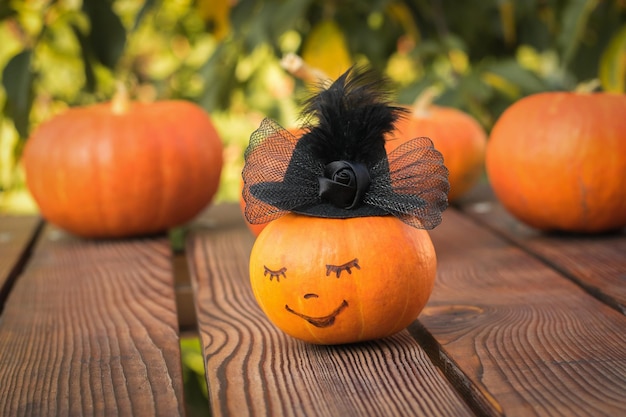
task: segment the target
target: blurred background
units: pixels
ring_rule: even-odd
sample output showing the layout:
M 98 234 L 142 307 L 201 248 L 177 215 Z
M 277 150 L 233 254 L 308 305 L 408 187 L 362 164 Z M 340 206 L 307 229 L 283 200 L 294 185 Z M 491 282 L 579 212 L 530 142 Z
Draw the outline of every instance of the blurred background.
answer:
M 250 135 L 265 115 L 288 127 L 296 125 L 300 103 L 308 87 L 281 67 L 280 59 L 291 52 L 300 55 L 308 65 L 320 69 L 333 78 L 354 63 L 368 65 L 388 75 L 395 83 L 398 103 L 411 104 L 424 88 L 435 85 L 441 92 L 436 103 L 461 109 L 475 117 L 488 130 L 506 107 L 523 96 L 546 90 L 573 90 L 585 83 L 606 91 L 623 92 L 626 72 L 626 0 L 371 0 L 56 0 L 0 0 L 0 63 L 2 82 L 0 95 L 0 212 L 34 212 L 36 208 L 26 189 L 19 157 L 30 132 L 40 123 L 69 107 L 110 100 L 118 80 L 127 84 L 136 100 L 186 99 L 197 103 L 210 113 L 225 145 L 225 165 L 217 201 L 237 201 L 243 153 Z

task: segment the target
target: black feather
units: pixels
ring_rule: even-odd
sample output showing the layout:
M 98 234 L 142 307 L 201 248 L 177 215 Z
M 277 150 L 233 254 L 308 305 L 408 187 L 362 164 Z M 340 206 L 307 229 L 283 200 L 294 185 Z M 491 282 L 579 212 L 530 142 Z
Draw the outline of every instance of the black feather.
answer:
M 307 121 L 306 132 L 298 143 L 305 151 L 324 164 L 334 161 L 343 160 L 362 163 L 371 166 L 385 156 L 385 135 L 393 130 L 395 122 L 407 111 L 403 108 L 394 106 L 390 98 L 389 81 L 372 70 L 353 67 L 344 73 L 326 89 L 319 92 L 306 101 L 302 117 Z

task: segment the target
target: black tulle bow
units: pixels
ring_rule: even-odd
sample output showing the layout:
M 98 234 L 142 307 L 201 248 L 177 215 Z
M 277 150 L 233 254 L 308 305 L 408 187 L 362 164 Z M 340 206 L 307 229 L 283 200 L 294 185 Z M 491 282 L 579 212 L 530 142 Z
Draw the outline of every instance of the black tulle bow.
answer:
M 310 155 L 303 146 L 298 146 L 299 139 L 270 119 L 265 119 L 251 136 L 250 143 L 245 153 L 245 164 L 242 173 L 244 184 L 242 195 L 246 203 L 245 216 L 250 223 L 264 223 L 275 219 L 291 211 L 312 216 L 336 218 L 388 215 L 393 215 L 411 226 L 424 229 L 432 229 L 441 222 L 441 213 L 447 208 L 447 195 L 449 190 L 448 173 L 441 155 L 434 147 L 430 139 L 423 137 L 412 139 L 371 165 L 340 160 L 324 164 Z

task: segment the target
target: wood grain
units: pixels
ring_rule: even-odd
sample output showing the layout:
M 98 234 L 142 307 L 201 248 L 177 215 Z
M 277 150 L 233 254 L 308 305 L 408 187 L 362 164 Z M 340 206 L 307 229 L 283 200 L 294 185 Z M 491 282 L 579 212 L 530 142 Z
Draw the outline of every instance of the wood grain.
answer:
M 452 380 L 462 382 L 460 389 L 472 403 L 472 392 L 477 388 L 495 409 L 507 416 L 557 415 L 580 416 L 611 416 L 626 415 L 626 317 L 591 296 L 554 269 L 454 210 L 448 210 L 441 225 L 431 233 L 439 261 L 438 277 L 433 295 L 412 332 L 428 349 L 430 355 Z
M 597 298 L 626 314 L 626 229 L 612 233 L 592 235 L 543 233 L 522 224 L 505 211 L 503 207 L 495 201 L 484 201 L 466 206 L 465 211 L 479 221 L 534 255 L 575 282 Z
M 11 292 L 0 320 L 0 416 L 175 416 L 184 414 L 179 344 L 169 242 L 163 238 L 110 241 L 91 241 L 74 239 L 48 226 L 31 260 Z
M 208 214 L 214 227 L 196 230 L 189 243 L 190 268 L 196 295 L 197 313 L 206 362 L 207 379 L 214 416 L 401 416 L 462 416 L 473 415 L 406 330 L 385 340 L 343 346 L 320 346 L 307 344 L 287 336 L 272 325 L 257 306 L 248 283 L 248 261 L 253 238 L 242 222 L 236 206 L 222 208 L 221 212 Z
M 41 227 L 41 222 L 39 218 L 35 216 L 0 216 L 0 313 L 6 298 L 15 280 L 21 271 L 27 259 Z

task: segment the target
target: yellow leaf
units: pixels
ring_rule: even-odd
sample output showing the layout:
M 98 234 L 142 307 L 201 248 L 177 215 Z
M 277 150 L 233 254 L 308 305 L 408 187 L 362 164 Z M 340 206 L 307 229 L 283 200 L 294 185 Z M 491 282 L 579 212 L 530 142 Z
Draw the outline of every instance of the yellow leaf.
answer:
M 507 96 L 512 99 L 516 99 L 520 97 L 521 93 L 519 87 L 513 83 L 507 80 L 503 77 L 499 75 L 492 72 L 486 72 L 482 74 L 482 78 L 484 82 Z
M 398 2 L 393 2 L 387 6 L 387 11 L 390 17 L 398 22 L 402 27 L 406 35 L 411 41 L 414 46 L 420 41 L 421 37 L 420 31 L 418 25 L 417 25 L 409 8 L 406 4 Z
M 503 36 L 506 44 L 509 45 L 513 45 L 516 40 L 516 34 L 515 13 L 514 2 L 510 0 L 500 0 L 498 3 L 498 7 L 500 15 L 500 19 L 502 27 Z
M 228 33 L 230 29 L 229 13 L 231 0 L 197 0 L 196 4 L 198 9 L 198 12 L 201 17 L 209 27 L 210 32 L 219 40 L 223 39 Z
M 611 40 L 602 55 L 599 67 L 599 77 L 603 90 L 607 92 L 620 93 L 624 93 L 626 84 L 626 25 L 621 30 L 616 33 Z
M 457 74 L 462 74 L 466 73 L 469 68 L 469 58 L 467 54 L 463 51 L 459 49 L 453 48 L 448 52 L 448 56 L 451 65 L 454 70 Z
M 328 75 L 331 79 L 335 79 L 348 69 L 353 63 L 348 48 L 347 42 L 343 33 L 335 21 L 331 20 L 326 20 L 317 24 L 311 31 L 305 40 L 302 55 L 303 60 L 311 67 L 319 70 Z

